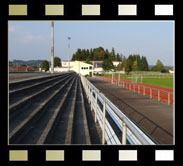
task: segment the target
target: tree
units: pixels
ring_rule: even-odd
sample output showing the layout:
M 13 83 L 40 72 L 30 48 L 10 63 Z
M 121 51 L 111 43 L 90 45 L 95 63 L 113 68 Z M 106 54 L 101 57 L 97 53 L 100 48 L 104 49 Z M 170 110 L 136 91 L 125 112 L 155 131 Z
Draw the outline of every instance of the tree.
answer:
M 128 59 L 124 61 L 124 64 L 125 72 L 129 73 L 132 69 L 131 64 L 129 59 Z
M 97 47 L 99 48 L 95 48 L 93 51 L 93 60 L 103 60 L 104 59 L 104 55 L 105 55 L 103 47 Z
M 58 57 L 54 57 L 54 67 L 61 66 L 61 59 Z
M 157 60 L 156 65 L 152 67 L 152 71 L 161 71 L 165 69 L 163 63 L 159 60 Z
M 142 56 L 142 61 L 141 59 L 142 63 L 142 67 L 143 65 L 142 71 L 149 71 L 149 67 L 146 57 Z
M 116 59 L 117 61 L 121 61 L 120 54 L 118 52 L 116 55 Z
M 91 63 L 89 58 L 87 58 L 85 62 L 85 63 L 89 64 L 93 64 Z
M 19 65 L 22 67 L 26 67 L 26 65 L 24 64 Z
M 102 64 L 102 67 L 104 71 L 109 71 L 115 68 L 114 67 L 114 66 L 111 58 L 108 58 L 104 60 Z
M 9 62 L 9 66 L 13 66 L 13 64 L 10 60 Z
M 138 69 L 137 61 L 134 61 L 132 67 L 132 71 L 137 71 Z
M 112 48 L 111 56 L 113 61 L 116 60 L 116 57 L 114 48 Z
M 42 66 L 41 64 L 42 68 L 44 68 L 46 72 L 47 71 L 49 70 L 49 62 L 47 60 L 43 60 L 42 62 Z

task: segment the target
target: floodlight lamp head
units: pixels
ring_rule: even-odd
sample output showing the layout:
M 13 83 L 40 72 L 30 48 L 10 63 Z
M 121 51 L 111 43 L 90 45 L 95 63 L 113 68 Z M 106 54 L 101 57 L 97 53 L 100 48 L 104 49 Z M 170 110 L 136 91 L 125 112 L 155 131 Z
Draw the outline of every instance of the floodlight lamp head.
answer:
M 68 37 L 68 40 L 72 39 L 70 38 L 72 37 Z

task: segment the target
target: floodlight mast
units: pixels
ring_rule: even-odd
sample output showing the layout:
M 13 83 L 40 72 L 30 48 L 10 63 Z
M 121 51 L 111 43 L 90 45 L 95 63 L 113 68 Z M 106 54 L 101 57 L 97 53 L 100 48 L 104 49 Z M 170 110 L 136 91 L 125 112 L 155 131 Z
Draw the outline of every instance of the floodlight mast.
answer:
M 54 23 L 55 22 L 51 21 L 51 72 L 53 75 L 54 71 Z
M 70 71 L 70 41 L 71 37 L 68 37 L 68 71 Z

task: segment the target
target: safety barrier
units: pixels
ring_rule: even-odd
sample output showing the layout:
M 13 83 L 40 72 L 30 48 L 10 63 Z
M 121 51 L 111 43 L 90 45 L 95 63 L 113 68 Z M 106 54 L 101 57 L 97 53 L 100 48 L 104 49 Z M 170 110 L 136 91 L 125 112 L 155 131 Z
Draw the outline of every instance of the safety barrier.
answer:
M 94 116 L 95 123 L 97 120 L 102 130 L 102 144 L 117 145 L 121 144 L 126 145 L 126 144 L 141 145 L 152 145 L 156 144 L 151 137 L 147 135 L 147 133 L 141 129 L 134 123 L 120 110 L 106 97 L 91 83 L 84 77 L 80 75 L 82 83 L 88 98 L 88 100 L 91 106 L 91 110 L 94 111 L 95 118 Z M 106 113 L 108 114 L 122 133 L 121 137 L 117 136 L 115 132 L 106 115 Z
M 111 83 L 116 85 L 121 86 L 124 88 L 131 90 L 135 92 L 139 92 L 137 93 L 142 94 L 145 96 L 145 95 L 150 97 L 151 98 L 157 99 L 158 101 L 162 101 L 168 103 L 168 104 L 172 104 L 174 103 L 173 99 L 174 97 L 173 92 L 167 91 L 161 89 L 155 88 L 148 86 L 146 86 L 140 83 L 137 83 L 125 80 L 121 80 L 120 77 L 116 78 L 112 77 L 97 77 L 97 78 Z

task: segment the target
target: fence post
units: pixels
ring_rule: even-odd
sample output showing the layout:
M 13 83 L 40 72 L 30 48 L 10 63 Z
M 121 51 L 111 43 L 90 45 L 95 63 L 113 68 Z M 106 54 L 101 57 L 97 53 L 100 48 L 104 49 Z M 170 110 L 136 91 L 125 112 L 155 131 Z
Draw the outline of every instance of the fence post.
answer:
M 126 145 L 126 141 L 127 129 L 126 123 L 123 121 L 122 122 L 122 129 L 123 127 L 122 136 L 122 144 L 125 145 Z
M 138 93 L 140 93 L 140 89 L 138 84 Z
M 90 103 L 92 106 L 92 88 L 90 88 Z
M 118 87 L 120 83 L 120 73 L 118 76 Z
M 102 144 L 105 144 L 105 123 L 106 109 L 106 103 L 104 100 L 103 107 L 103 121 L 102 134 Z
M 98 94 L 99 93 L 95 92 L 95 124 L 97 121 L 97 104 Z
M 168 93 L 168 106 L 170 103 L 170 93 Z
M 89 100 L 89 85 L 87 83 L 87 96 Z
M 133 89 L 135 93 L 135 84 L 133 84 Z
M 145 88 L 144 86 L 144 91 L 143 95 L 145 96 Z
M 113 83 L 113 72 L 112 74 L 112 85 Z
M 158 89 L 158 101 L 160 101 L 160 91 Z
M 91 103 L 91 90 L 89 86 L 89 103 Z
M 150 98 L 152 98 L 152 88 L 150 88 Z

